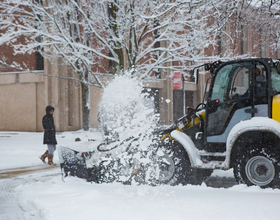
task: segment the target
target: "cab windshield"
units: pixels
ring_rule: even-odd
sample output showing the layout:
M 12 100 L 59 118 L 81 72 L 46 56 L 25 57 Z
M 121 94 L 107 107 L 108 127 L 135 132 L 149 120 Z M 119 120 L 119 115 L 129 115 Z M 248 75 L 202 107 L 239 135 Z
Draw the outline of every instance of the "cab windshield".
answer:
M 215 82 L 213 86 L 212 93 L 210 100 L 219 100 L 222 102 L 224 102 L 232 99 L 233 96 L 237 94 L 241 97 L 248 97 L 249 95 L 248 91 L 249 89 L 249 74 L 250 70 L 249 66 L 237 64 L 231 64 L 223 67 L 219 70 L 216 77 L 215 78 Z

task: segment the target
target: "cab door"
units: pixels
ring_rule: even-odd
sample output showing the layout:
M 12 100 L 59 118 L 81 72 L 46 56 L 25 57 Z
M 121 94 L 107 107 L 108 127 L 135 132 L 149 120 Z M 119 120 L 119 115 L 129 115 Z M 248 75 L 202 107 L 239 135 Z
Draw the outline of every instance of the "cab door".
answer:
M 216 143 L 225 143 L 228 135 L 229 131 L 226 130 L 230 123 L 235 124 L 242 120 L 246 120 L 251 118 L 253 114 L 246 113 L 245 108 L 251 106 L 252 100 L 252 96 L 253 92 L 252 85 L 253 82 L 251 73 L 255 72 L 255 66 L 250 63 L 232 63 L 221 67 L 216 73 L 212 87 L 210 91 L 210 96 L 208 99 L 206 109 L 206 123 L 205 127 L 206 131 L 206 138 L 207 143 L 211 142 Z M 233 117 L 234 113 L 235 115 L 234 119 Z

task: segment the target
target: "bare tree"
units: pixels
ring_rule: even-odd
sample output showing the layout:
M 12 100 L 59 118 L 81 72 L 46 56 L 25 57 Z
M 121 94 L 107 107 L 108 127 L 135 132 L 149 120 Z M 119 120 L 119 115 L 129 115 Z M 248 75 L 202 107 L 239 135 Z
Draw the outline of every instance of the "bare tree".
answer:
M 30 53 L 35 51 L 39 52 L 46 58 L 53 61 L 63 57 L 64 64 L 71 65 L 76 74 L 75 80 L 81 83 L 82 93 L 83 127 L 87 131 L 89 128 L 89 85 L 93 85 L 103 87 L 96 74 L 92 73 L 91 67 L 94 63 L 92 59 L 91 51 L 93 47 L 93 42 L 91 39 L 90 28 L 88 24 L 82 21 L 90 19 L 90 15 L 86 9 L 82 15 L 81 14 L 78 3 L 75 1 L 54 0 L 46 1 L 37 0 L 35 1 L 23 0 L 17 1 L 1 1 L 0 5 L 1 15 L 1 21 L 0 25 L 2 31 L 0 43 L 5 43 L 13 47 L 15 54 L 21 54 Z M 27 68 L 14 64 L 12 66 L 21 69 Z M 24 36 L 24 41 L 18 39 Z M 86 16 L 83 20 L 81 16 Z
M 251 42 L 256 51 L 252 54 L 246 54 L 249 56 L 258 56 L 262 57 L 263 55 L 262 51 L 265 49 L 270 48 L 270 51 L 275 51 L 279 50 L 279 32 L 280 16 L 279 12 L 280 6 L 280 0 L 260 0 L 258 1 L 244 0 L 239 1 L 239 5 L 238 9 L 234 12 L 229 20 L 230 26 L 231 24 L 230 32 L 227 33 L 227 37 L 229 44 L 233 44 L 235 50 L 237 46 L 241 46 L 241 54 L 244 54 L 243 43 L 248 40 L 244 33 L 247 29 L 250 31 L 251 35 L 255 37 L 255 40 Z
M 126 70 L 138 75 L 142 78 L 158 75 L 160 71 L 171 70 L 188 70 L 190 64 L 202 62 L 209 59 L 204 53 L 205 48 L 217 46 L 217 39 L 220 34 L 225 31 L 225 27 L 232 15 L 239 9 L 241 4 L 244 0 L 174 0 L 168 1 L 162 0 L 32 0 L 1 0 L 0 5 L 0 44 L 7 44 L 13 47 L 14 53 L 19 54 L 31 53 L 35 51 L 40 53 L 43 57 L 52 61 L 62 57 L 63 62 L 73 68 L 76 74 L 75 79 L 81 84 L 82 92 L 83 126 L 85 130 L 89 130 L 89 85 L 103 87 L 99 78 L 100 72 L 93 72 L 95 66 L 104 73 L 120 74 Z M 104 59 L 110 64 L 110 68 L 104 66 Z M 18 39 L 24 36 L 24 42 Z M 16 68 L 25 68 L 15 64 Z

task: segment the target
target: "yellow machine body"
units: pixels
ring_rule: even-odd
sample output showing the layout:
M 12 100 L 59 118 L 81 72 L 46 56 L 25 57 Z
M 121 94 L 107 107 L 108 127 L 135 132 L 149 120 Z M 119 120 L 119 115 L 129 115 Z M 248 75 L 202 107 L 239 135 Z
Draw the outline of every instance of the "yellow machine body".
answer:
M 274 119 L 276 121 L 280 122 L 280 94 L 279 94 L 275 96 L 274 95 L 272 102 L 272 119 Z

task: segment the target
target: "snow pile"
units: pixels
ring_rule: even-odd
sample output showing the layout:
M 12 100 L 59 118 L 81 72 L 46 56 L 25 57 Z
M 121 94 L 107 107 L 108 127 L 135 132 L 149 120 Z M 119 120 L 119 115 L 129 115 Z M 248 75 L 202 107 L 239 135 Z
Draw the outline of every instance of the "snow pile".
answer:
M 250 220 L 263 219 L 278 220 L 280 216 L 278 210 L 280 190 L 267 189 L 263 190 L 256 186 L 250 187 L 243 185 L 238 185 L 228 189 L 214 189 L 205 185 L 199 186 L 161 186 L 157 187 L 143 186 L 127 186 L 120 184 L 89 184 L 82 180 L 73 178 L 68 178 L 64 184 L 59 177 L 55 177 L 46 182 L 40 181 L 20 186 L 15 190 L 19 195 L 18 201 L 25 213 L 25 219 L 43 219 L 47 220 L 62 219 L 72 220 L 81 219 L 90 219 L 94 217 L 96 219 L 107 220 L 141 220 L 145 219 L 150 220 L 164 220 L 170 219 L 183 220 L 187 219 L 192 220 L 203 220 L 207 219 L 220 220 L 228 219 L 233 220 Z
M 42 154 L 46 148 L 42 143 L 43 132 L 0 132 L 0 162 L 1 172 L 6 172 L 12 168 L 22 168 L 29 166 L 39 170 L 34 172 L 19 174 L 17 176 L 6 179 L 4 177 L 0 178 L 0 219 L 19 220 L 56 220 L 65 219 L 70 220 L 83 219 L 130 220 L 156 219 L 167 220 L 173 219 L 180 220 L 199 220 L 210 219 L 221 220 L 230 219 L 248 220 L 265 219 L 276 220 L 280 219 L 279 205 L 280 189 L 262 189 L 256 186 L 236 185 L 232 184 L 230 188 L 224 188 L 229 180 L 234 181 L 232 169 L 228 171 L 216 170 L 211 177 L 217 183 L 223 183 L 221 188 L 213 188 L 205 185 L 197 186 L 188 185 L 184 186 L 160 186 L 154 187 L 147 185 L 125 185 L 116 183 L 110 184 L 101 184 L 89 183 L 82 179 L 71 177 L 62 180 L 59 166 L 52 169 L 40 169 L 44 167 L 48 168 L 50 166 L 42 163 L 38 156 Z M 91 147 L 84 144 L 90 139 L 95 139 L 98 143 L 102 135 L 98 132 L 74 131 L 58 133 L 57 138 L 59 145 L 75 147 L 77 149 Z M 81 138 L 81 142 L 74 142 L 77 137 Z M 53 160 L 58 161 L 58 157 L 56 153 Z

